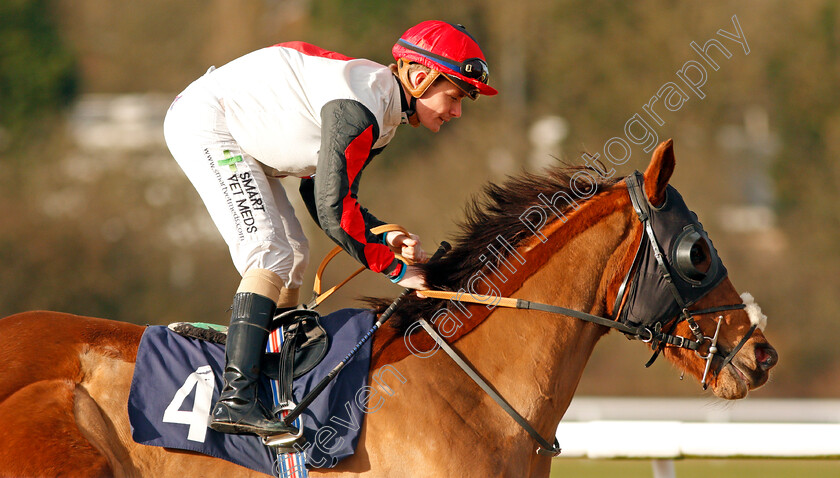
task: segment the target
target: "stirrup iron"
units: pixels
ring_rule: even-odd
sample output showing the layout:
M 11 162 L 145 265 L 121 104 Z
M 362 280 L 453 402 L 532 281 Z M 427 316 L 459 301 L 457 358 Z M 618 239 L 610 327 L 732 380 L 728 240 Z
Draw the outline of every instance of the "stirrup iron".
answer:
M 299 441 L 303 435 L 303 426 L 298 426 L 295 433 L 284 433 L 262 437 L 263 444 L 271 447 L 288 448 Z M 285 415 L 296 407 L 295 403 L 291 401 L 286 401 L 285 403 L 277 406 L 272 411 L 275 415 L 280 414 L 282 419 Z M 297 418 L 298 425 L 300 425 L 300 420 Z

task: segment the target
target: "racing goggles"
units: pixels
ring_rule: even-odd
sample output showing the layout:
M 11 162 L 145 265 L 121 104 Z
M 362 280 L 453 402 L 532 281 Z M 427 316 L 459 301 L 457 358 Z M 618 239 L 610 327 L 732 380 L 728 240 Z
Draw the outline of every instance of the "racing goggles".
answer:
M 466 78 L 474 79 L 486 85 L 489 79 L 489 69 L 485 60 L 478 58 L 469 58 L 460 62 L 454 60 L 431 52 L 421 48 L 403 39 L 399 39 L 397 43 L 406 48 L 416 52 L 430 59 L 435 61 L 452 70 L 458 72 Z
M 476 100 L 480 94 L 480 90 L 473 85 L 462 80 L 456 76 L 444 73 L 440 74 L 453 84 L 466 95 L 472 100 Z

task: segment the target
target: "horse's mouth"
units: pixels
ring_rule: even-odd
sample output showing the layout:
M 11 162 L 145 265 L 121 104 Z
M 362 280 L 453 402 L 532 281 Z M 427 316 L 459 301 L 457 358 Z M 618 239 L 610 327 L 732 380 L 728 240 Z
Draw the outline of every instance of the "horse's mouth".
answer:
M 759 387 L 765 383 L 768 377 L 768 373 L 759 369 L 752 370 L 733 360 L 718 374 L 718 378 L 715 384 L 714 392 L 718 397 L 731 400 L 745 398 L 749 391 Z
M 727 365 L 734 371 L 733 376 L 739 383 L 739 385 L 743 384 L 747 389 L 752 389 L 751 382 L 746 375 L 735 363 L 731 363 Z
M 744 372 L 734 363 L 730 362 L 718 375 L 713 387 L 714 394 L 720 398 L 731 400 L 745 398 L 752 387 L 748 374 Z

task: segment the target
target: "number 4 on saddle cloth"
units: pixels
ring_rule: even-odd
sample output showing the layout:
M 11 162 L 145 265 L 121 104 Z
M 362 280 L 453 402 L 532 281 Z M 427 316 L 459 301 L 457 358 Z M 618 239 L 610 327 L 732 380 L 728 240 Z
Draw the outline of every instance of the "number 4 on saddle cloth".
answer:
M 151 326 L 145 331 L 139 347 L 128 403 L 128 409 L 133 439 L 140 444 L 194 451 L 226 460 L 266 474 L 288 476 L 287 468 L 296 466 L 291 460 L 305 461 L 307 468 L 328 468 L 334 466 L 342 459 L 353 454 L 359 438 L 364 413 L 356 401 L 357 392 L 366 390 L 370 363 L 370 342 L 361 348 L 336 379 L 319 395 L 299 418 L 302 423 L 304 439 L 294 447 L 303 452 L 277 456 L 276 449 L 265 446 L 261 438 L 251 435 L 235 435 L 220 433 L 209 428 L 210 411 L 222 388 L 222 373 L 225 361 L 224 344 L 183 336 L 163 326 Z M 371 311 L 364 309 L 342 309 L 319 319 L 328 339 L 322 342 L 323 352 L 314 346 L 308 359 L 301 353 L 296 353 L 292 394 L 296 403 L 327 374 L 365 334 L 373 325 L 375 318 Z M 267 409 L 273 409 L 272 394 L 278 391 L 270 385 L 281 368 L 277 354 L 267 354 L 263 362 L 264 375 L 260 385 L 260 400 Z M 297 343 L 310 345 L 319 339 L 311 327 L 303 327 Z M 312 369 L 300 375 L 301 367 L 308 368 L 303 362 L 315 363 L 320 355 L 324 358 Z M 303 311 L 309 317 L 315 313 Z M 280 334 L 272 334 L 275 340 Z

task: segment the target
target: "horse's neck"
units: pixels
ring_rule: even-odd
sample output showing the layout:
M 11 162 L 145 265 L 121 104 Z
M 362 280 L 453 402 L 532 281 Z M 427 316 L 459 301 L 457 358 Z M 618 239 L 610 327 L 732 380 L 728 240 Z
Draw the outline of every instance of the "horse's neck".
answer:
M 604 333 L 603 328 L 576 319 L 549 313 L 511 309 L 497 309 L 478 327 L 457 343 L 461 351 L 515 408 L 527 418 L 545 437 L 550 437 L 569 404 L 596 342 Z M 562 306 L 603 316 L 607 285 L 612 279 L 617 257 L 625 256 L 632 241 L 630 211 L 618 210 L 573 237 L 563 239 L 563 243 L 540 269 L 529 276 L 514 296 L 519 298 Z

